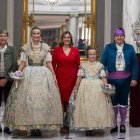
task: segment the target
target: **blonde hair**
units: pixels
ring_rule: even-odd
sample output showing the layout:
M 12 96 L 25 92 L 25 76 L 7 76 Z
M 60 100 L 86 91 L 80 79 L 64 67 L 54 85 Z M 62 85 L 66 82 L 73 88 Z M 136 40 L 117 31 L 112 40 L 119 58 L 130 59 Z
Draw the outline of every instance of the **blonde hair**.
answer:
M 95 50 L 96 52 L 96 54 L 97 58 L 95 59 L 99 60 L 99 54 L 97 48 L 93 48 L 89 47 L 86 49 L 86 56 L 88 60 L 89 56 L 89 53 L 88 55 L 89 50 Z

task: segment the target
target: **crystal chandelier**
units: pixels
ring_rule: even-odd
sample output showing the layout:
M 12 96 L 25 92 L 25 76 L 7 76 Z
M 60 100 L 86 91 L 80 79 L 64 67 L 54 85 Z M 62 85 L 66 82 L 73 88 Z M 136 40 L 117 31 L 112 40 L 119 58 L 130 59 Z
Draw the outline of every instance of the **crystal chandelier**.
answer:
M 50 4 L 53 5 L 60 4 L 70 1 L 68 0 L 41 0 L 42 3 L 47 3 L 48 5 Z
M 55 4 L 60 0 L 48 0 L 50 4 Z

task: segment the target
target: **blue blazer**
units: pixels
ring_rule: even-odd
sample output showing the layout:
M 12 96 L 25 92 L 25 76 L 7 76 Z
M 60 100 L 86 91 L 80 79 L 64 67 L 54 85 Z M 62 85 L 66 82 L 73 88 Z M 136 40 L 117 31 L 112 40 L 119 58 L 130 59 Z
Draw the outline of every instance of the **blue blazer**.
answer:
M 138 63 L 134 48 L 133 47 L 132 45 L 125 43 L 124 44 L 123 51 L 125 62 L 125 71 L 130 72 L 131 72 L 132 76 L 132 80 L 137 80 L 138 78 Z M 105 46 L 101 59 L 101 62 L 105 67 L 108 71 L 108 72 L 112 72 L 116 71 L 116 62 L 117 48 L 115 42 L 110 44 L 109 44 Z

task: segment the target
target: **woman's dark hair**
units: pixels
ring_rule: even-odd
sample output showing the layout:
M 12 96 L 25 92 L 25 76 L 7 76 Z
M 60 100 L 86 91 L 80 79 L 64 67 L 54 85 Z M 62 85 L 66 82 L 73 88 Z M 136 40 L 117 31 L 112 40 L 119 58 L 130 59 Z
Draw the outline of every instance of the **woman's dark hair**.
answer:
M 40 34 L 41 34 L 41 30 L 38 26 L 34 26 L 31 30 L 31 35 L 32 37 L 32 33 L 34 29 L 36 29 L 40 30 Z
M 93 48 L 89 47 L 86 49 L 86 56 L 88 59 L 89 55 L 89 53 L 88 55 L 89 50 L 95 50 L 97 55 L 97 61 L 99 58 L 99 54 L 97 48 Z
M 8 37 L 9 35 L 8 33 L 7 30 L 0 30 L 0 34 L 6 34 Z
M 64 44 L 64 42 L 62 41 L 65 35 L 68 34 L 70 35 L 71 40 L 70 47 L 72 47 L 74 43 L 73 44 L 72 34 L 68 31 L 66 31 L 62 33 L 61 38 L 61 43 L 60 41 L 59 46 L 63 46 Z

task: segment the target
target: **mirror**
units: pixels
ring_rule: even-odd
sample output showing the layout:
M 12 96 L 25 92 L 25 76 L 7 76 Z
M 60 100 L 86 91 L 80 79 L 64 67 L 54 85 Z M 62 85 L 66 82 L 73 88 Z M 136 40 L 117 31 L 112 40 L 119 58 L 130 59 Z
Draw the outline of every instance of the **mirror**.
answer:
M 34 24 L 40 27 L 42 31 L 42 41 L 47 43 L 47 44 L 51 46 L 52 50 L 58 43 L 60 39 L 60 35 L 65 31 L 68 30 L 72 33 L 75 46 L 79 48 L 81 57 L 86 55 L 85 54 L 85 50 L 87 46 L 94 46 L 92 45 L 91 44 L 91 37 L 93 42 L 93 39 L 95 44 L 95 40 L 96 39 L 92 37 L 93 33 L 92 33 L 94 30 L 94 36 L 95 38 L 95 29 L 93 30 L 95 18 L 90 18 L 95 16 L 96 10 L 97 9 L 92 10 L 97 1 L 93 0 L 51 0 L 55 2 L 52 4 L 50 4 L 49 0 L 26 0 L 24 1 L 28 1 L 28 20 L 30 27 L 28 25 L 28 33 L 29 35 L 29 31 L 33 24 Z M 25 42 L 30 40 L 28 36 L 28 38 Z M 94 15 L 92 17 L 92 11 L 93 11 Z

